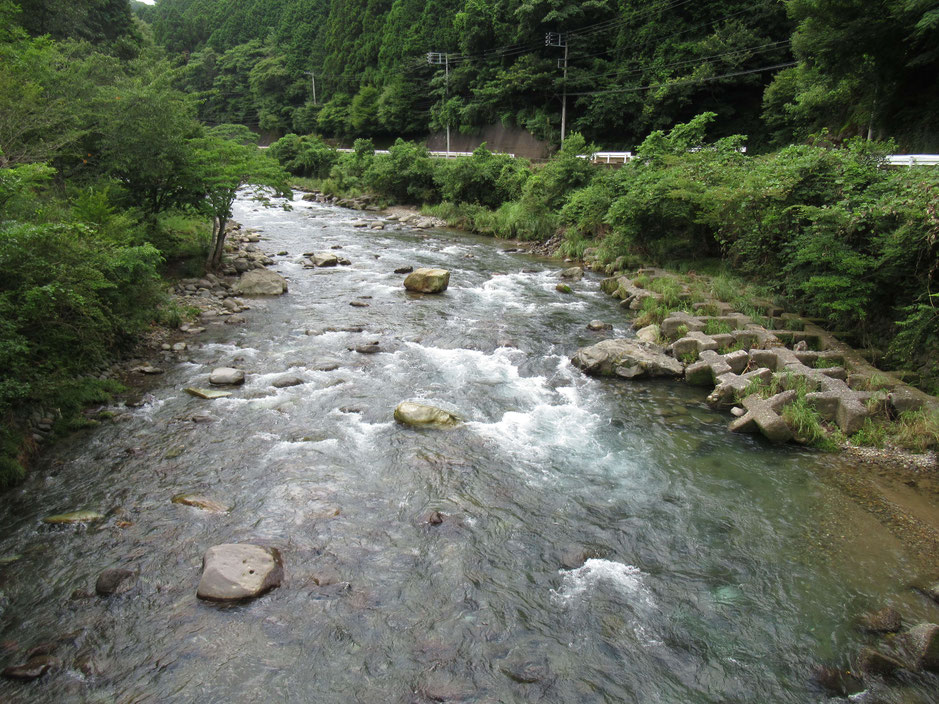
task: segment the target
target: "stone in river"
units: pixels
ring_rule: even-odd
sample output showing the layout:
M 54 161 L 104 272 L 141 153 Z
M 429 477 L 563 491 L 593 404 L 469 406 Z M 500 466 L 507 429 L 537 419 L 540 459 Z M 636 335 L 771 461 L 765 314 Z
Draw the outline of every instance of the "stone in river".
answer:
M 571 267 L 560 272 L 560 277 L 563 278 L 577 281 L 581 279 L 584 273 L 582 267 Z
M 172 503 L 190 506 L 212 513 L 227 513 L 231 508 L 223 504 L 210 498 L 195 494 L 188 494 L 184 493 L 175 495 L 171 499 Z
M 618 376 L 626 378 L 672 376 L 680 376 L 685 368 L 679 361 L 666 355 L 663 348 L 656 345 L 623 339 L 610 339 L 579 350 L 571 359 L 572 364 L 588 374 L 600 376 Z
M 348 349 L 354 351 L 361 354 L 374 354 L 382 351 L 378 341 L 374 341 Z
M 135 373 L 140 373 L 144 374 L 153 375 L 163 374 L 164 370 L 160 368 L 148 365 L 144 366 L 134 367 L 131 371 Z
M 369 307 L 369 304 L 363 301 L 354 300 L 356 301 L 350 301 L 349 305 L 353 307 L 358 307 L 360 308 Z
M 92 522 L 100 520 L 104 518 L 103 514 L 95 511 L 85 510 L 53 515 L 43 518 L 43 522 L 49 524 L 66 524 Z
M 408 275 L 404 282 L 404 286 L 407 290 L 424 293 L 439 293 L 443 291 L 448 287 L 450 275 L 448 270 L 436 268 L 419 268 Z
M 427 523 L 431 525 L 439 525 L 443 523 L 446 517 L 445 515 L 438 511 L 433 511 L 427 519 Z
M 599 320 L 591 320 L 587 325 L 587 329 L 594 331 L 607 331 L 613 329 L 613 325 Z
M 224 544 L 210 547 L 204 555 L 202 576 L 196 593 L 199 598 L 212 601 L 237 601 L 257 597 L 280 585 L 283 577 L 283 566 L 280 554 L 276 549 L 249 544 Z
M 427 426 L 446 427 L 455 425 L 460 421 L 456 416 L 442 409 L 425 404 L 407 401 L 399 404 L 394 411 L 395 420 L 403 424 L 415 426 Z
M 95 586 L 95 592 L 100 596 L 105 597 L 117 594 L 121 594 L 131 590 L 137 583 L 138 575 L 135 571 L 118 568 L 104 570 L 99 574 Z
M 394 270 L 394 274 L 408 274 L 413 272 L 414 270 L 412 266 L 405 266 Z
M 859 620 L 859 625 L 862 630 L 873 633 L 894 633 L 899 632 L 902 626 L 902 621 L 901 616 L 897 610 L 891 607 L 885 607 L 879 611 L 863 614 Z
M 54 657 L 47 655 L 31 657 L 24 665 L 12 666 L 6 668 L 1 672 L 4 678 L 22 681 L 28 681 L 36 679 L 44 675 L 51 669 L 59 665 L 59 661 Z
M 215 385 L 242 385 L 245 381 L 245 374 L 243 370 L 227 367 L 221 367 L 213 370 L 210 375 L 209 380 L 210 384 Z
M 268 295 L 280 295 L 287 292 L 287 280 L 275 272 L 264 269 L 256 269 L 243 274 L 231 289 L 237 295 L 253 295 L 257 296 Z
M 210 400 L 232 396 L 232 392 L 218 390 L 197 388 L 195 387 L 188 387 L 184 389 L 184 391 L 195 397 Z
M 914 627 L 906 634 L 905 639 L 909 646 L 917 668 L 935 672 L 939 672 L 939 625 L 931 623 L 921 623 Z
M 272 382 L 272 386 L 275 388 L 285 388 L 294 386 L 304 384 L 305 380 L 301 377 L 297 375 L 290 374 L 279 377 Z
M 870 647 L 864 647 L 857 659 L 856 669 L 864 675 L 883 677 L 890 676 L 898 670 L 903 668 L 903 664 L 896 659 Z
M 558 292 L 566 294 L 573 294 L 573 289 L 569 285 L 562 283 L 558 283 L 555 288 Z
M 312 257 L 310 258 L 313 264 L 318 267 L 333 267 L 339 265 L 339 258 L 334 254 L 330 252 L 321 252 L 319 253 L 314 253 Z
M 849 671 L 844 670 L 834 667 L 821 665 L 815 668 L 813 675 L 814 681 L 831 697 L 852 695 L 864 690 L 864 684 Z
M 529 684 L 544 680 L 550 676 L 550 671 L 545 660 L 537 661 L 518 659 L 512 659 L 500 666 L 500 670 L 508 677 L 518 683 Z

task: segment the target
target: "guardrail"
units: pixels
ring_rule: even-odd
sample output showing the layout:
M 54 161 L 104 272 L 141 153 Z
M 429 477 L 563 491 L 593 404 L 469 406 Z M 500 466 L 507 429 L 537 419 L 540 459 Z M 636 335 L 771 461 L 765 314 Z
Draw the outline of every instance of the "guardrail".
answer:
M 447 158 L 468 157 L 472 156 L 473 152 L 462 152 L 452 151 L 448 152 L 444 151 L 430 151 L 429 156 L 436 158 Z M 355 149 L 347 148 L 337 148 L 336 151 L 344 153 L 353 153 Z M 389 154 L 389 150 L 381 150 L 375 149 L 374 154 Z M 500 154 L 515 158 L 515 153 L 493 152 L 495 154 Z
M 939 166 L 939 155 L 923 154 L 913 154 L 909 155 L 888 155 L 885 160 L 885 163 L 892 166 Z
M 885 164 L 891 166 L 939 166 L 939 155 L 923 154 L 913 154 L 909 155 L 889 155 L 885 157 Z M 595 152 L 591 158 L 592 163 L 599 164 L 624 164 L 634 158 L 633 152 Z M 745 153 L 747 148 L 743 147 L 740 152 Z M 581 155 L 581 158 L 587 158 L 587 155 Z
M 889 155 L 885 157 L 885 165 L 892 166 L 939 166 L 939 155 L 929 154 L 912 154 L 908 155 Z M 625 164 L 634 158 L 633 152 L 626 152 L 606 151 L 594 153 L 590 158 L 591 162 L 597 164 Z M 452 158 L 472 156 L 472 152 L 461 152 L 429 151 L 430 156 L 437 158 Z M 347 148 L 339 148 L 335 151 L 346 153 L 353 153 L 355 149 Z M 389 154 L 389 150 L 374 150 L 374 154 Z M 495 154 L 502 154 L 515 158 L 515 153 L 493 152 Z M 578 155 L 582 158 L 588 159 L 588 155 Z M 743 147 L 740 152 L 745 153 L 747 148 Z M 261 149 L 267 149 L 263 145 Z

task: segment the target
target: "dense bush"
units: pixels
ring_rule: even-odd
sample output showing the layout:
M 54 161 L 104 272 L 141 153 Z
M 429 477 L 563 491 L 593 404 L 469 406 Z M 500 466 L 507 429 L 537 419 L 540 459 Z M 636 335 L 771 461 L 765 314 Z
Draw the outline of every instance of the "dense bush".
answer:
M 374 156 L 364 175 L 365 184 L 372 190 L 397 202 L 419 204 L 439 201 L 439 193 L 435 180 L 435 164 L 429 157 L 429 152 L 425 146 L 399 139 L 389 148 L 389 154 L 379 154 Z
M 527 160 L 517 159 L 504 154 L 493 154 L 483 144 L 475 150 L 471 157 L 458 158 L 441 164 L 437 169 L 436 178 L 443 199 L 459 203 L 467 203 L 483 205 L 492 208 L 497 208 L 504 202 L 516 200 L 521 196 L 522 189 L 531 172 Z
M 300 136 L 291 133 L 284 136 L 269 147 L 269 153 L 274 158 L 289 172 L 297 176 L 317 178 L 324 178 L 329 175 L 331 169 L 339 159 L 339 153 L 316 136 Z

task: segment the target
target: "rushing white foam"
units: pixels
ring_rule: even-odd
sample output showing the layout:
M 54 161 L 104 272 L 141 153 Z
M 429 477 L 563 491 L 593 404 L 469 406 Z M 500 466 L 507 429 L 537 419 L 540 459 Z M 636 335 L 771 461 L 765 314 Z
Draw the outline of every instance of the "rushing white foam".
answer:
M 602 584 L 608 585 L 623 593 L 635 598 L 638 603 L 651 607 L 655 605 L 647 588 L 643 582 L 643 574 L 638 567 L 609 560 L 592 558 L 587 560 L 582 567 L 570 570 L 561 570 L 562 584 L 554 593 L 560 598 L 568 600 L 584 595 Z
M 551 593 L 566 606 L 587 606 L 595 593 L 604 589 L 611 589 L 626 600 L 627 622 L 638 641 L 643 645 L 649 647 L 661 646 L 663 642 L 659 636 L 651 631 L 653 613 L 658 607 L 651 592 L 644 582 L 644 574 L 635 566 L 602 559 L 589 559 L 579 568 L 567 571 L 561 569 L 562 585 Z

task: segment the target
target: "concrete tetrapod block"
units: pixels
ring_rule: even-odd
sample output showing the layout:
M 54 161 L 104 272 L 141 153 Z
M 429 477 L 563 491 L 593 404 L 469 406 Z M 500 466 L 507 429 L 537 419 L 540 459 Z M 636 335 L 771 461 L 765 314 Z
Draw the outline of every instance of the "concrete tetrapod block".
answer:
M 786 405 L 794 401 L 797 396 L 797 392 L 792 390 L 779 393 L 767 400 L 757 395 L 752 395 L 743 400 L 742 404 L 746 410 L 746 414 L 731 423 L 730 430 L 734 432 L 745 432 L 754 433 L 759 431 L 771 441 L 779 443 L 786 442 L 793 438 L 792 432 L 780 414 L 781 409 Z
M 714 407 L 734 404 L 738 396 L 743 394 L 752 381 L 756 379 L 765 385 L 772 380 L 772 372 L 765 368 L 760 368 L 742 375 L 728 372 L 718 377 L 716 386 L 707 398 L 707 403 Z

